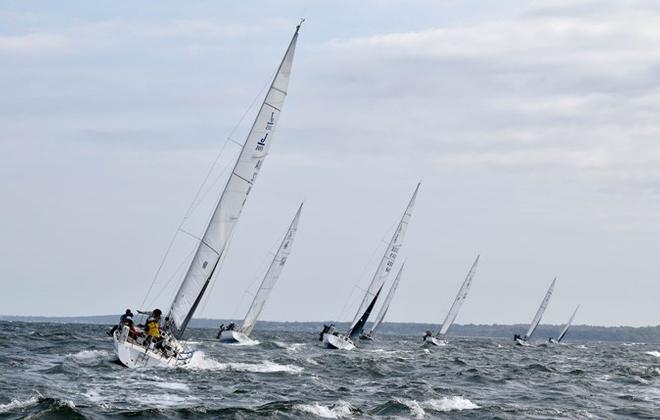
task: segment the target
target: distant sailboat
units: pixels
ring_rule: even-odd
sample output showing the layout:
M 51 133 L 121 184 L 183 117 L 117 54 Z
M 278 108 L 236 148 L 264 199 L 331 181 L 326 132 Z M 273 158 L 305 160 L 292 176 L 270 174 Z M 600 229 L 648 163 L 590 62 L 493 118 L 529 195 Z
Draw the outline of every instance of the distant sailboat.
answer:
M 340 334 L 334 329 L 334 325 L 325 326 L 319 338 L 327 348 L 349 350 L 355 348 L 354 340 L 360 335 L 376 302 L 384 284 L 393 267 L 404 238 L 418 191 L 421 184 L 418 183 L 382 258 L 352 322 L 346 335 Z
M 424 337 L 425 344 L 426 343 L 438 346 L 447 344 L 446 335 L 449 329 L 454 322 L 462 305 L 466 299 L 472 283 L 472 281 L 475 275 L 480 256 L 478 255 L 472 265 L 444 321 L 441 328 L 434 336 L 428 332 Z
M 389 309 L 389 306 L 393 298 L 399 283 L 403 270 L 404 264 L 402 264 L 396 277 L 391 286 L 387 296 L 386 297 L 381 308 L 368 333 L 359 335 L 361 340 L 368 340 L 372 341 L 374 338 L 374 333 L 376 329 L 380 326 L 384 319 Z
M 578 304 L 568 321 L 565 325 L 562 331 L 556 340 L 555 339 L 551 337 L 548 342 L 555 343 L 560 343 L 563 339 L 568 331 L 580 306 Z
M 128 367 L 161 366 L 173 366 L 188 363 L 190 354 L 179 341 L 211 282 L 216 269 L 228 245 L 234 228 L 238 220 L 244 205 L 270 148 L 273 133 L 286 97 L 300 25 L 298 25 L 258 113 L 204 233 L 198 244 L 195 254 L 170 308 L 164 328 L 164 338 L 157 347 L 152 343 L 145 348 L 145 344 L 129 337 L 128 327 L 124 326 L 113 334 L 114 349 L 121 363 Z
M 246 315 L 242 325 L 237 329 L 230 328 L 226 329 L 221 328 L 217 338 L 223 343 L 237 343 L 246 344 L 254 341 L 249 336 L 252 331 L 261 312 L 271 292 L 277 281 L 290 254 L 302 208 L 301 204 L 286 233 L 270 265 Z
M 514 340 L 517 344 L 525 346 L 529 345 L 528 341 L 532 336 L 539 324 L 546 309 L 548 305 L 554 289 L 556 281 L 556 277 L 552 282 L 543 299 L 540 306 L 535 315 L 528 329 L 526 334 L 522 337 L 517 334 L 514 336 Z

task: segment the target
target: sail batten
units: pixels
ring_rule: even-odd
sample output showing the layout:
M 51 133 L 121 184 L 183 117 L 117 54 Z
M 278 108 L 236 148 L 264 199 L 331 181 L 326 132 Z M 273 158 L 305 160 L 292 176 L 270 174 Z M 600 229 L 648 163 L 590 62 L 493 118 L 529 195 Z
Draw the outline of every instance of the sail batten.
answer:
M 379 312 L 376 317 L 372 326 L 368 334 L 371 336 L 380 325 L 383 321 L 389 309 L 390 304 L 398 287 L 401 277 L 405 263 L 401 265 L 401 266 L 394 280 Z
M 530 338 L 538 326 L 546 309 L 548 305 L 554 289 L 556 281 L 556 277 L 552 282 L 543 299 L 540 306 L 537 311 L 529 327 L 525 337 L 526 339 Z
M 212 278 L 213 272 L 229 243 L 235 226 L 245 203 L 270 148 L 272 138 L 286 95 L 300 26 L 298 26 L 292 38 L 258 112 L 228 180 L 202 237 L 189 267 L 170 307 L 168 326 L 176 337 L 180 338 L 186 328 L 187 322 L 193 315 L 201 297 Z
M 292 221 L 267 271 L 257 292 L 254 297 L 250 307 L 247 312 L 240 330 L 246 335 L 250 335 L 275 283 L 276 283 L 290 254 L 297 229 L 302 207 L 301 204 Z
M 349 329 L 349 335 L 356 330 L 356 325 L 361 321 L 366 309 L 370 306 L 370 303 L 375 303 L 376 298 L 393 267 L 399 252 L 413 209 L 418 191 L 421 183 L 418 183 L 408 204 L 388 245 L 359 307 Z
M 480 256 L 478 255 L 470 269 L 449 311 L 446 316 L 441 328 L 436 335 L 439 336 L 444 336 L 455 320 L 459 312 L 462 305 L 466 299 L 474 277 L 475 275 Z

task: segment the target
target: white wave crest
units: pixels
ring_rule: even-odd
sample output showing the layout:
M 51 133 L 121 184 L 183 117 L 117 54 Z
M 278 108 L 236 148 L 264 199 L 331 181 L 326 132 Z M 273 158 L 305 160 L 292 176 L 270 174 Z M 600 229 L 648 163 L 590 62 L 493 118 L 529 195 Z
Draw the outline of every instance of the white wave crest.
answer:
M 38 403 L 39 399 L 39 396 L 34 396 L 24 400 L 12 399 L 9 403 L 5 404 L 0 404 L 0 413 L 8 412 L 13 410 L 27 407 Z
M 323 418 L 339 418 L 351 416 L 351 412 L 352 406 L 348 403 L 343 401 L 339 401 L 332 406 L 325 406 L 318 403 L 310 404 L 299 404 L 294 406 L 294 409 Z
M 186 366 L 186 368 L 204 370 L 228 370 L 249 372 L 262 373 L 285 372 L 295 374 L 302 372 L 304 368 L 293 365 L 282 365 L 269 361 L 264 361 L 260 363 L 221 363 L 211 358 L 207 358 L 203 352 L 195 352 L 191 360 Z
M 420 403 L 415 400 L 397 399 L 398 402 L 410 408 L 412 416 L 416 418 L 423 418 L 426 414 L 425 410 L 430 410 L 443 412 L 468 410 L 480 408 L 479 406 L 467 399 L 459 396 L 452 396 L 450 397 L 444 397 L 440 399 L 431 399 Z
M 69 354 L 68 356 L 78 361 L 94 361 L 102 358 L 106 358 L 110 355 L 108 351 L 102 350 L 83 350 L 73 354 Z
M 189 389 L 188 385 L 184 384 L 185 383 L 171 382 L 156 382 L 156 385 L 161 388 L 173 390 L 189 391 Z
M 301 350 L 305 345 L 305 343 L 293 343 L 289 344 L 278 341 L 273 341 L 273 343 L 277 346 L 286 350 L 290 352 L 297 352 Z
M 660 357 L 660 352 L 658 351 L 648 351 L 644 353 L 646 353 L 646 354 L 656 357 Z

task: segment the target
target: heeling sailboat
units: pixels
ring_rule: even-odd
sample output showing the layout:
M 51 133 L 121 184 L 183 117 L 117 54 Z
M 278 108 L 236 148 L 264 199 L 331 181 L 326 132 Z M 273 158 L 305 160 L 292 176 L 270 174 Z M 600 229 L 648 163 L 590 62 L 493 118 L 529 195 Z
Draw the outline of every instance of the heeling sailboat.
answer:
M 478 255 L 472 265 L 461 287 L 458 292 L 448 313 L 439 331 L 433 336 L 428 333 L 424 337 L 425 344 L 426 343 L 438 346 L 447 344 L 446 335 L 449 329 L 456 319 L 462 305 L 466 299 L 476 272 L 480 256 Z
M 556 281 L 556 277 L 550 285 L 528 329 L 526 334 L 522 337 L 518 334 L 514 335 L 514 340 L 517 344 L 525 346 L 529 345 L 528 341 L 536 330 L 548 305 L 554 289 Z
M 128 337 L 126 328 L 113 334 L 114 347 L 120 362 L 129 367 L 142 366 L 174 366 L 187 362 L 180 355 L 186 352 L 184 347 L 179 341 L 208 287 L 231 238 L 232 233 L 270 147 L 274 131 L 286 97 L 300 25 L 298 25 L 274 77 L 218 202 L 199 243 L 191 263 L 175 296 L 165 323 L 163 345 L 173 350 L 169 354 L 154 348 L 146 348 Z
M 380 326 L 384 319 L 389 309 L 390 304 L 398 287 L 401 277 L 405 263 L 401 265 L 401 266 L 380 309 L 380 310 L 375 319 L 368 333 L 359 335 L 361 340 L 365 340 L 374 341 L 374 333 L 376 329 Z
M 555 339 L 551 337 L 548 342 L 555 343 L 560 343 L 563 339 L 568 331 L 580 306 L 581 305 L 577 305 L 571 316 L 558 337 L 555 341 Z
M 325 326 L 322 332 L 320 339 L 327 348 L 350 350 L 356 346 L 353 340 L 360 335 L 377 300 L 381 290 L 395 263 L 399 250 L 402 245 L 405 234 L 412 212 L 418 191 L 421 183 L 418 183 L 380 262 L 346 335 L 341 334 L 334 330 L 333 326 Z
M 276 253 L 248 310 L 241 326 L 237 329 L 221 329 L 217 338 L 223 343 L 239 343 L 244 344 L 253 343 L 257 343 L 249 337 L 264 306 L 273 288 L 278 280 L 291 251 L 297 229 L 302 207 L 301 203 Z

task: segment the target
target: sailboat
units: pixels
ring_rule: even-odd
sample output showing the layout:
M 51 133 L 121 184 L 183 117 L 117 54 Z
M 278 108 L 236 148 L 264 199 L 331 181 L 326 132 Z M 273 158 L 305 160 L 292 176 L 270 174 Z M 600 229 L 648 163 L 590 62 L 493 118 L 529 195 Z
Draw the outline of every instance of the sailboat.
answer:
M 527 346 L 531 344 L 527 343 L 538 326 L 546 309 L 548 305 L 554 289 L 556 281 L 556 277 L 552 282 L 545 295 L 525 335 L 521 337 L 519 334 L 514 335 L 514 340 L 518 345 Z
M 235 226 L 272 143 L 272 137 L 286 97 L 300 25 L 298 25 L 263 101 L 223 191 L 203 235 L 199 240 L 195 254 L 175 296 L 164 323 L 162 340 L 159 344 L 152 343 L 147 346 L 130 337 L 128 327 L 124 326 L 113 334 L 114 349 L 121 363 L 128 367 L 155 366 L 176 366 L 188 363 L 191 354 L 180 341 L 188 325 L 211 282 L 217 267 L 227 248 Z
M 424 342 L 431 345 L 440 346 L 447 344 L 446 335 L 449 329 L 456 319 L 462 305 L 466 299 L 474 277 L 475 275 L 480 256 L 478 255 L 472 265 L 461 287 L 458 292 L 452 305 L 440 329 L 434 336 L 428 332 L 424 337 Z
M 292 221 L 267 271 L 247 313 L 241 326 L 237 329 L 230 328 L 226 329 L 221 328 L 218 338 L 221 343 L 238 343 L 243 344 L 258 343 L 249 337 L 264 306 L 271 292 L 277 281 L 290 254 L 302 208 L 301 204 Z
M 380 326 L 384 319 L 389 309 L 390 304 L 393 298 L 399 283 L 403 270 L 404 264 L 402 264 L 395 279 L 392 284 L 388 293 L 381 307 L 379 312 L 376 317 L 368 333 L 364 333 L 360 335 L 360 339 L 363 340 L 373 341 L 374 339 L 373 335 L 376 329 Z
M 339 333 L 334 329 L 334 325 L 325 326 L 319 338 L 327 348 L 349 350 L 355 348 L 354 340 L 359 337 L 371 313 L 381 291 L 383 286 L 393 267 L 404 238 L 405 234 L 412 212 L 418 191 L 421 183 L 418 183 L 410 200 L 387 247 L 383 256 L 380 261 L 376 271 L 351 324 L 349 329 L 345 335 Z
M 551 337 L 549 340 L 550 343 L 556 343 L 554 344 L 561 343 L 561 342 L 565 336 L 569 329 L 580 306 L 578 304 L 568 321 L 565 325 L 562 331 L 556 340 L 555 339 Z

